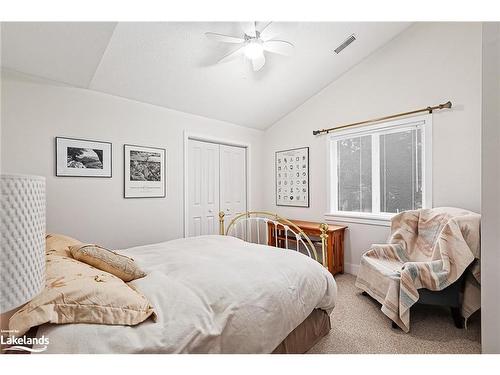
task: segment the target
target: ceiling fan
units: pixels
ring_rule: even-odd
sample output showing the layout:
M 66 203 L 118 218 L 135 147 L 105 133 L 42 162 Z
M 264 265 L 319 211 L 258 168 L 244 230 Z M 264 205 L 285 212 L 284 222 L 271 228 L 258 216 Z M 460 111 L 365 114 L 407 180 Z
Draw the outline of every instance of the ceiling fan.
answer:
M 243 37 L 239 37 L 210 32 L 205 33 L 206 37 L 212 40 L 226 43 L 239 44 L 239 47 L 221 58 L 217 63 L 222 63 L 233 59 L 239 56 L 244 55 L 252 62 L 253 70 L 258 71 L 264 66 L 266 61 L 264 52 L 276 53 L 281 55 L 290 56 L 294 48 L 293 44 L 287 41 L 271 39 L 275 36 L 270 31 L 269 26 L 272 22 L 264 23 L 261 27 L 257 27 L 257 22 L 246 22 L 242 24 Z

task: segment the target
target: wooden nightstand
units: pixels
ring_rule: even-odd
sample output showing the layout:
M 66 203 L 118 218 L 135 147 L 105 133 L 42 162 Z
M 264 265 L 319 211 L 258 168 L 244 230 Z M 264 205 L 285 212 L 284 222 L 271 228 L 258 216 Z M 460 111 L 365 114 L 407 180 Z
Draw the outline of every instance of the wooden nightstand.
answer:
M 344 272 L 344 233 L 347 226 L 328 225 L 327 234 L 327 246 L 326 257 L 328 270 L 333 274 Z M 309 237 L 320 237 L 321 233 L 321 228 L 320 230 L 321 223 L 298 220 L 289 220 L 296 225 Z M 280 240 L 280 234 L 278 234 L 278 242 L 274 236 L 274 224 L 272 227 L 268 223 L 268 244 L 271 246 L 276 246 L 276 242 L 279 247 L 284 247 L 284 241 Z

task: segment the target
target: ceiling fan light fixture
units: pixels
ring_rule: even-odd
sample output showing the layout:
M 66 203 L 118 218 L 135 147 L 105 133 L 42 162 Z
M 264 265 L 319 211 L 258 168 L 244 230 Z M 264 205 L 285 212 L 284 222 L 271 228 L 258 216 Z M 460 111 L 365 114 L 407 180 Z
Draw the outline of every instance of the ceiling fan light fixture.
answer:
M 209 39 L 225 43 L 239 44 L 239 48 L 233 50 L 217 61 L 217 63 L 223 63 L 243 55 L 250 61 L 254 71 L 256 72 L 262 69 L 266 62 L 266 54 L 273 53 L 286 56 L 290 56 L 294 47 L 292 43 L 284 40 L 275 40 L 268 31 L 268 27 L 272 22 L 267 22 L 264 26 L 260 25 L 257 27 L 257 22 L 244 22 L 242 28 L 244 33 L 242 37 L 234 36 L 211 32 L 206 32 L 205 35 Z M 261 34 L 265 31 L 265 35 Z
M 254 59 L 259 57 L 263 55 L 264 50 L 262 44 L 259 40 L 255 39 L 248 42 L 247 41 L 247 45 L 244 48 L 244 53 L 246 57 L 250 59 Z

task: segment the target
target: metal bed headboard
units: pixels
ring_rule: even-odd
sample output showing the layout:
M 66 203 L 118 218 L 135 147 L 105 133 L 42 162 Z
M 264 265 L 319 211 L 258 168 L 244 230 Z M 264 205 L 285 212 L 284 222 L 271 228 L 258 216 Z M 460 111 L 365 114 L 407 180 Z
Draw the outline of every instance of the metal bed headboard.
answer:
M 285 249 L 300 251 L 301 247 L 306 251 L 308 256 L 320 262 L 323 266 L 327 267 L 326 251 L 328 234 L 327 235 L 328 225 L 326 224 L 319 225 L 322 251 L 322 257 L 319 259 L 314 245 L 310 238 L 295 224 L 289 220 L 281 217 L 275 213 L 263 211 L 250 211 L 239 214 L 234 217 L 229 224 L 226 230 L 224 220 L 225 214 L 222 210 L 219 214 L 219 231 L 220 235 L 231 235 L 242 239 L 248 242 L 252 242 L 280 247 L 283 245 Z M 264 236 L 261 236 L 261 226 L 265 227 L 265 242 L 261 242 Z M 295 243 L 295 249 L 289 247 L 289 243 Z M 273 236 L 274 243 L 270 243 Z M 252 241 L 253 238 L 257 241 Z M 280 229 L 282 234 L 280 235 Z

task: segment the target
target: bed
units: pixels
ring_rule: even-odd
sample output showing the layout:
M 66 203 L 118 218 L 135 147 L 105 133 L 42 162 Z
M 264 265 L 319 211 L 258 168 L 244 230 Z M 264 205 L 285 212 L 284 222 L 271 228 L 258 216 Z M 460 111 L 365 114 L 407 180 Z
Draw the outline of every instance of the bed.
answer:
M 49 337 L 50 344 L 44 353 L 304 353 L 331 329 L 329 315 L 335 306 L 337 290 L 334 278 L 322 264 L 314 259 L 316 254 L 313 248 L 306 256 L 299 251 L 286 250 L 248 241 L 248 233 L 258 234 L 259 219 L 247 212 L 241 219 L 247 224 L 229 225 L 222 235 L 198 236 L 121 250 L 120 253 L 134 258 L 148 276 L 129 282 L 130 286 L 141 291 L 156 309 L 157 321 L 149 319 L 135 326 L 119 326 L 92 324 L 46 324 L 38 327 L 37 336 Z M 282 223 L 291 233 L 290 243 L 294 239 L 303 246 L 311 242 L 299 231 Z M 239 236 L 233 233 L 238 225 L 242 228 Z M 275 219 L 262 218 L 263 224 Z

